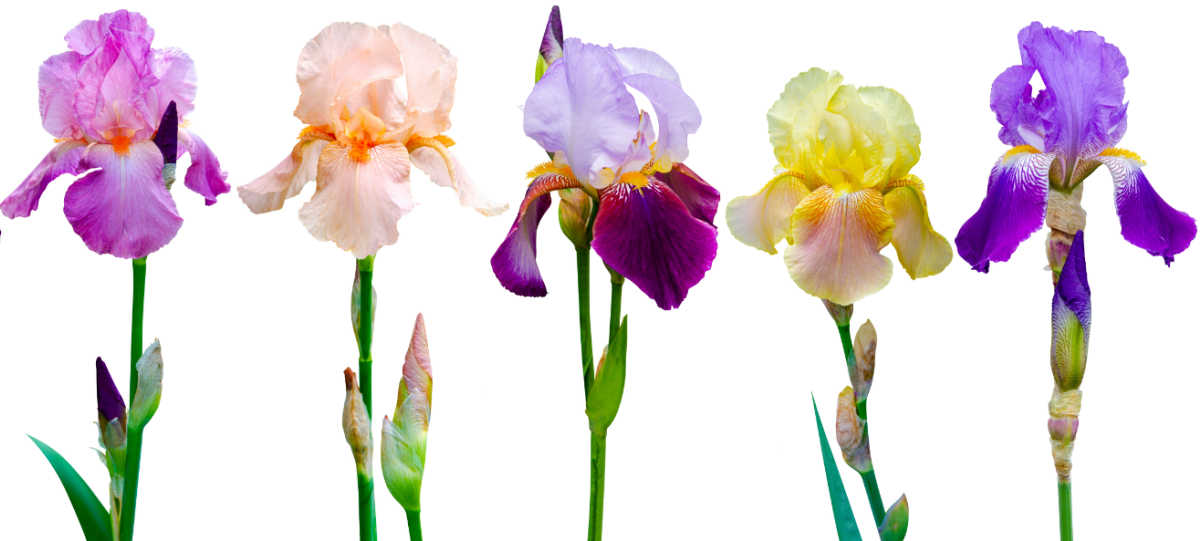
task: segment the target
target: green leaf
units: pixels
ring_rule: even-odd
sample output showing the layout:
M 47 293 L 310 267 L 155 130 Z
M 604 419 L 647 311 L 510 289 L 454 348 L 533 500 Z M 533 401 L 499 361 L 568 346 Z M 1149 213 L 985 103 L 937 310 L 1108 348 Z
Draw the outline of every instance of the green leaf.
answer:
M 66 491 L 87 541 L 113 541 L 113 535 L 110 515 L 98 498 L 67 460 L 50 447 L 32 436 L 28 436 L 38 447 L 54 469 Z
M 824 431 L 814 397 L 812 401 L 816 420 L 827 484 L 836 527 L 840 541 L 861 541 L 861 535 L 838 470 L 838 463 L 835 459 Z
M 612 342 L 606 350 L 599 363 L 595 380 L 587 396 L 586 411 L 593 433 L 604 434 L 615 418 L 622 398 L 626 372 L 628 317 L 625 316 Z

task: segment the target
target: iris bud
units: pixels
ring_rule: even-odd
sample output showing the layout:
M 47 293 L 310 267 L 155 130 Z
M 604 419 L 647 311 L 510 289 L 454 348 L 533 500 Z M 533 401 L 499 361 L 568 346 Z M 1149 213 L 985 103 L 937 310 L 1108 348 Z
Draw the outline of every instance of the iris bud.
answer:
M 854 393 L 852 387 L 846 387 L 839 395 L 836 422 L 836 437 L 846 463 L 858 472 L 863 473 L 873 470 L 866 430 L 866 425 L 858 415 Z
M 432 381 L 431 364 L 423 316 L 418 314 L 403 369 L 404 376 L 399 387 L 396 407 L 393 418 L 384 417 L 381 443 L 382 469 L 387 489 L 405 510 L 420 511 L 420 493 L 422 484 L 431 408 Z
M 856 359 L 855 368 L 852 376 L 855 398 L 860 402 L 866 400 L 873 380 L 877 342 L 876 330 L 870 320 L 867 320 L 856 333 L 853 344 Z
M 879 530 L 881 541 L 900 541 L 904 539 L 906 535 L 909 519 L 909 506 L 907 500 L 906 495 L 902 495 L 887 511 L 882 524 L 880 525 Z
M 143 428 L 157 411 L 161 398 L 163 365 L 160 342 L 156 339 L 145 351 L 135 366 L 137 371 L 138 381 L 130 409 L 129 421 L 132 427 Z
M 540 47 L 535 72 L 535 83 L 539 81 L 552 63 L 562 56 L 564 38 L 559 8 L 556 4 L 551 10 Z
M 591 241 L 589 227 L 595 207 L 592 197 L 582 190 L 578 189 L 568 188 L 559 191 L 560 199 L 558 210 L 559 224 L 565 236 L 578 248 L 582 249 L 587 247 Z
M 370 431 L 370 421 L 356 375 L 351 368 L 346 368 L 344 372 L 346 395 L 344 405 L 342 424 L 345 437 L 352 451 L 360 476 L 371 477 L 372 467 L 372 443 Z
M 154 136 L 153 141 L 163 155 L 164 161 L 162 176 L 164 183 L 169 191 L 175 180 L 176 163 L 178 154 L 178 116 L 175 102 L 171 101 L 164 113 Z

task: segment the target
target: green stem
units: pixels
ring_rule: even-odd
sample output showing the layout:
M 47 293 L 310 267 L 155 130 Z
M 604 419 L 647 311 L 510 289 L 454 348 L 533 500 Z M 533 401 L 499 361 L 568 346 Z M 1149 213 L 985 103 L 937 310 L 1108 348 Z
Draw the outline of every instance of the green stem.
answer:
M 369 473 L 358 472 L 357 482 L 359 524 L 359 541 L 376 541 L 375 507 L 373 496 L 373 480 Z
M 844 325 L 837 325 L 838 330 L 842 345 L 846 363 L 852 379 L 856 361 L 853 347 L 853 343 L 848 324 Z
M 357 333 L 359 356 L 359 384 L 369 420 L 372 414 L 372 366 L 371 346 L 373 337 L 374 291 L 372 282 L 374 255 L 357 260 L 356 265 L 359 282 L 359 312 Z M 358 500 L 360 541 L 376 541 L 376 524 L 372 472 L 367 471 L 358 473 Z
M 369 418 L 372 414 L 372 366 L 371 347 L 373 335 L 373 302 L 374 298 L 372 282 L 374 255 L 357 260 L 357 270 L 360 283 L 358 328 L 359 372 L 360 387 Z
M 122 541 L 131 541 L 133 537 L 142 445 L 142 429 L 130 426 L 128 431 L 124 475 L 124 484 L 122 493 L 118 537 Z M 142 354 L 146 265 L 146 257 L 132 260 L 133 282 L 131 317 L 130 379 L 129 403 L 132 404 L 136 393 L 138 376 L 136 365 Z
M 879 488 L 873 468 L 865 473 L 860 473 L 869 499 L 874 520 L 877 528 L 882 526 L 886 511 L 882 501 Z
M 608 334 L 608 344 L 611 344 L 616 335 L 620 325 L 621 317 L 622 287 L 625 280 L 623 276 L 610 269 L 611 283 L 610 316 Z
M 606 444 L 606 435 L 593 433 L 591 435 L 591 474 L 588 541 L 600 541 L 602 537 L 603 505 L 604 491 Z
M 405 509 L 409 531 L 410 541 L 422 541 L 422 532 L 420 520 L 420 510 L 414 511 Z
M 1059 517 L 1060 527 L 1060 537 L 1061 541 L 1073 541 L 1072 513 L 1071 490 L 1071 484 L 1070 480 L 1059 480 L 1058 485 Z
M 590 315 L 590 245 L 576 247 L 579 321 L 583 378 L 585 394 L 585 399 L 589 392 L 594 379 L 593 358 L 593 350 Z

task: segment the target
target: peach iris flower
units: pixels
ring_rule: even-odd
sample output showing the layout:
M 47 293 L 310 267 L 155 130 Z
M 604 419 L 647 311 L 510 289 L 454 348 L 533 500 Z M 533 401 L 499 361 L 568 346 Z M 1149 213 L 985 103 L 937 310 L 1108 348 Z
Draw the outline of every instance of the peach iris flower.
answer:
M 425 172 L 436 184 L 456 189 L 461 203 L 489 216 L 500 213 L 507 207 L 491 203 L 478 192 L 461 164 L 448 149 L 455 143 L 443 134 L 450 126 L 449 113 L 453 103 L 457 70 L 455 57 L 433 39 L 402 24 L 376 27 L 358 23 L 331 23 L 301 51 L 296 74 L 301 93 L 294 115 L 306 124 L 290 156 L 263 176 L 239 188 L 239 196 L 255 214 L 280 209 L 285 199 L 295 195 L 311 180 L 317 180 L 316 194 L 300 210 L 301 221 L 316 238 L 329 241 L 361 258 L 375 254 L 382 246 L 394 243 L 398 239 L 397 221 L 414 207 L 408 178 L 413 165 Z
M 755 195 L 735 198 L 727 207 L 727 221 L 734 236 L 741 242 L 773 254 L 780 239 L 789 241 L 784 258 L 792 279 L 809 294 L 846 306 L 882 289 L 890 280 L 893 263 L 879 252 L 889 244 L 894 246 L 901 264 L 913 279 L 938 274 L 953 259 L 950 245 L 929 223 L 922 181 L 909 172 L 919 159 L 920 132 L 908 102 L 898 93 L 890 88 L 844 85 L 840 74 L 814 68 L 792 79 L 767 115 L 770 137 L 779 165 L 776 176 Z

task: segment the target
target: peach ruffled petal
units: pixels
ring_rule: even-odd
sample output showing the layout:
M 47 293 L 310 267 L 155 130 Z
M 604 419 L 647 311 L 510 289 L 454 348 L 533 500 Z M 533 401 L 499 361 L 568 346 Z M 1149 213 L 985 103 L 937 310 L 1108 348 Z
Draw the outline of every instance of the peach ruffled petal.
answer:
M 892 263 L 878 251 L 890 241 L 894 223 L 884 207 L 883 196 L 875 189 L 860 190 L 839 196 L 829 186 L 823 186 L 806 197 L 796 209 L 791 221 L 793 245 L 785 251 L 785 262 L 794 281 L 808 293 L 840 305 L 849 305 L 883 288 L 891 278 Z
M 430 37 L 400 23 L 396 23 L 386 29 L 388 34 L 401 54 L 407 88 L 407 109 L 415 134 L 424 137 L 432 137 L 449 129 L 450 125 L 449 115 L 454 99 L 454 87 L 457 75 L 457 60 L 448 50 Z
M 403 145 L 393 144 L 380 145 L 366 150 L 367 159 L 361 162 L 352 157 L 348 147 L 332 142 L 321 152 L 317 169 L 317 189 L 312 199 L 301 208 L 300 215 L 301 221 L 317 239 L 333 241 L 338 247 L 353 252 L 356 258 L 363 258 L 376 253 L 382 246 L 394 243 L 398 239 L 397 221 L 413 207 L 409 183 L 410 163 L 408 153 Z
M 320 139 L 300 141 L 293 149 L 290 155 L 269 172 L 249 183 L 238 188 L 238 194 L 245 204 L 256 214 L 281 209 L 286 199 L 298 194 L 308 182 L 316 178 L 318 159 L 328 142 Z
M 502 213 L 508 208 L 507 204 L 498 203 L 482 194 L 456 156 L 442 145 L 436 146 L 418 146 L 409 150 L 412 163 L 427 174 L 438 185 L 452 188 L 458 193 L 460 204 L 473 208 L 485 216 L 492 216 Z
M 326 27 L 304 47 L 297 65 L 297 81 L 301 90 L 301 96 L 294 115 L 310 126 L 338 126 L 344 111 L 352 115 L 359 107 L 365 107 L 386 122 L 400 119 L 386 118 L 387 112 L 395 109 L 396 96 L 389 81 L 400 77 L 405 70 L 400 52 L 388 34 L 378 28 L 359 23 L 335 23 Z

